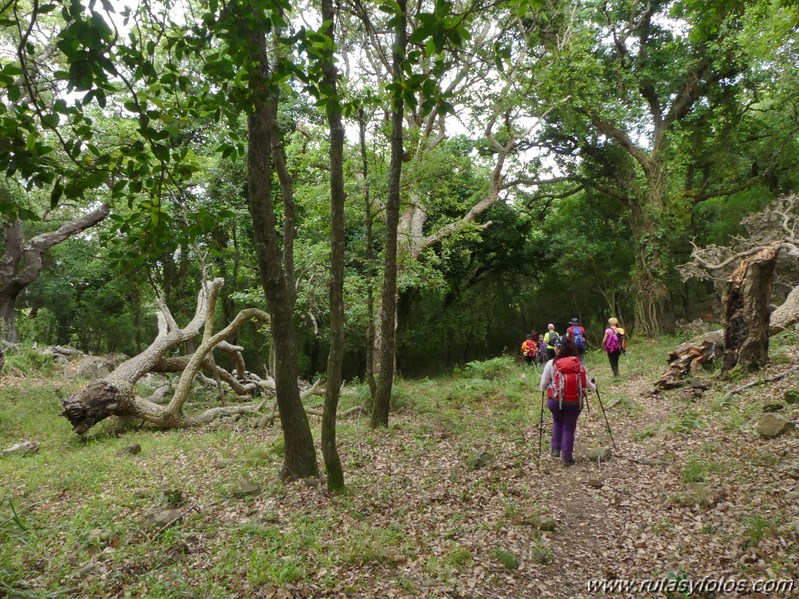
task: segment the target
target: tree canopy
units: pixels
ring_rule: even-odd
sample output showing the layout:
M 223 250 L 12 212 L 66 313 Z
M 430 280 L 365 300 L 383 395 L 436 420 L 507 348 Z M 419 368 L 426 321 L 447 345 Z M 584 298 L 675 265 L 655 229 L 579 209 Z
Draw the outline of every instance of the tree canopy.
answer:
M 284 0 L 157 2 L 135 8 L 104 1 L 36 2 L 17 0 L 3 4 L 0 67 L 0 159 L 4 173 L 0 188 L 6 262 L 16 226 L 28 241 L 108 206 L 108 216 L 43 254 L 41 276 L 18 290 L 11 310 L 23 339 L 76 344 L 87 350 L 137 352 L 154 330 L 153 301 L 161 297 L 177 315 L 190 316 L 203 271 L 226 277 L 217 317 L 228 323 L 245 304 L 263 307 L 295 331 L 288 338 L 298 375 L 311 378 L 325 371 L 337 302 L 344 308 L 343 376 L 365 376 L 375 368 L 384 342 L 398 351 L 379 368 L 393 364 L 410 376 L 443 369 L 514 346 L 525 332 L 578 315 L 596 337 L 608 315 L 621 316 L 632 335 L 653 333 L 708 312 L 716 291 L 703 282 L 682 283 L 676 269 L 690 258 L 691 244 L 725 243 L 741 232 L 740 221 L 781 195 L 797 191 L 797 6 L 776 0 L 701 3 L 688 0 L 578 2 L 441 0 L 413 4 L 347 1 L 324 14 L 322 5 Z M 331 305 L 331 174 L 329 114 L 342 117 L 343 244 L 342 293 Z M 235 334 L 254 343 L 246 352 L 274 351 L 285 333 L 259 341 L 246 327 Z M 264 144 L 261 167 L 253 164 L 255 143 Z

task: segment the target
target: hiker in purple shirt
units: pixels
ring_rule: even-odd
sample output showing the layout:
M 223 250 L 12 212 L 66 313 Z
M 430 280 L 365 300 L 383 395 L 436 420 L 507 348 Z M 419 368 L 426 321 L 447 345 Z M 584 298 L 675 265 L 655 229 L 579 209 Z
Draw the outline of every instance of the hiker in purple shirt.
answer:
M 585 369 L 580 362 L 577 350 L 572 340 L 567 337 L 562 337 L 556 341 L 555 347 L 556 357 L 546 363 L 540 382 L 540 389 L 548 394 L 547 405 L 553 416 L 553 430 L 551 442 L 551 455 L 562 459 L 563 466 L 570 466 L 574 464 L 573 451 L 577 420 L 582 408 L 585 390 L 596 391 L 596 386 L 588 379 Z

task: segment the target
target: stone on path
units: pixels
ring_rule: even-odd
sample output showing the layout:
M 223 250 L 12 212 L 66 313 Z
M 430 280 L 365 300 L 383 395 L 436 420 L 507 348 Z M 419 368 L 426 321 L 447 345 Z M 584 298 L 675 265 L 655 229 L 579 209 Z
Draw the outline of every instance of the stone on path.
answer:
M 183 516 L 183 511 L 176 509 L 155 506 L 148 511 L 139 522 L 140 526 L 145 529 L 160 529 L 173 524 L 180 520 Z
M 782 417 L 769 413 L 765 413 L 760 419 L 757 425 L 757 432 L 764 438 L 770 439 L 778 437 L 787 431 L 795 428 L 795 424 Z
M 611 459 L 612 452 L 610 447 L 596 447 L 588 450 L 587 455 L 587 459 L 594 462 L 607 461 Z
M 261 492 L 261 486 L 251 483 L 245 483 L 234 487 L 231 491 L 232 495 L 237 498 L 242 498 L 252 496 L 258 496 Z
M 131 455 L 135 455 L 141 453 L 142 449 L 140 444 L 136 443 L 122 448 L 116 454 L 120 456 Z

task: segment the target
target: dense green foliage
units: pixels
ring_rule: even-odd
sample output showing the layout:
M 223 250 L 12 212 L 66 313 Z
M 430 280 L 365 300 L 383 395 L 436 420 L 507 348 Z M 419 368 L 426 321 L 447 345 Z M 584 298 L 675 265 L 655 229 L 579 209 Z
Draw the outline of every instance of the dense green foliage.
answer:
M 282 49 L 269 83 L 279 89 L 279 146 L 292 179 L 295 202 L 298 348 L 301 373 L 308 378 L 325 370 L 329 324 L 330 222 L 325 109 L 334 102 L 345 114 L 346 256 L 346 377 L 364 375 L 370 310 L 366 291 L 379 285 L 389 153 L 388 110 L 400 96 L 407 107 L 402 188 L 399 281 L 398 368 L 406 374 L 426 374 L 516 348 L 526 331 L 579 316 L 596 344 L 608 315 L 620 316 L 632 334 L 650 332 L 713 310 L 713 289 L 699 283 L 682 284 L 674 268 L 689 258 L 690 244 L 724 243 L 740 231 L 740 218 L 799 186 L 797 7 L 778 0 L 703 3 L 686 0 L 641 2 L 585 0 L 575 4 L 527 0 L 496 3 L 433 1 L 408 9 L 409 50 L 398 82 L 387 77 L 391 40 L 379 33 L 397 24 L 397 5 L 364 3 L 342 6 L 336 16 L 340 88 L 334 98 L 320 81 L 319 70 L 329 39 L 301 16 L 318 14 L 316 5 L 263 1 L 244 3 L 269 24 L 268 43 Z M 215 0 L 187 3 L 182 13 L 155 2 L 150 12 L 77 1 L 31 4 L 20 0 L 7 4 L 0 17 L 5 55 L 0 59 L 1 211 L 6 222 L 22 216 L 29 236 L 47 228 L 60 210 L 74 214 L 100 200 L 114 202 L 111 217 L 90 232 L 50 250 L 42 276 L 22 293 L 18 306 L 18 328 L 23 340 L 74 345 L 91 352 L 138 352 L 153 338 L 155 294 L 165 299 L 180 322 L 191 316 L 203 269 L 226 278 L 218 321 L 229 321 L 242 306 L 263 305 L 247 203 L 245 118 L 253 72 L 239 22 Z M 270 340 L 246 329 L 239 338 L 256 364 L 265 362 Z M 272 173 L 278 234 L 285 232 L 277 173 Z M 367 128 L 365 164 L 354 135 L 359 117 Z M 422 219 L 419 232 L 411 228 L 411 216 Z

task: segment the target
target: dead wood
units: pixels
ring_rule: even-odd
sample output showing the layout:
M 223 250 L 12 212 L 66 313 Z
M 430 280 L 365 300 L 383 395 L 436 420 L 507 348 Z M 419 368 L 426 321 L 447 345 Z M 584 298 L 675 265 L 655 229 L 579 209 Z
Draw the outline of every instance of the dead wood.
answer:
M 723 370 L 726 371 L 738 366 L 751 370 L 762 368 L 768 361 L 769 319 L 769 301 L 775 269 L 780 247 L 775 244 L 743 259 L 728 280 L 725 296 L 723 325 L 725 333 Z
M 259 381 L 243 384 L 231 374 L 217 366 L 209 356 L 221 343 L 224 351 L 231 352 L 237 348 L 224 342 L 250 320 L 268 323 L 270 319 L 268 314 L 253 308 L 242 310 L 228 326 L 217 333 L 213 332 L 214 309 L 219 290 L 225 281 L 219 278 L 205 283 L 198 295 L 196 312 L 192 320 L 183 328 L 179 328 L 166 305 L 160 301 L 158 317 L 159 332 L 152 344 L 140 354 L 126 361 L 103 379 L 91 382 L 79 392 L 63 401 L 63 415 L 68 419 L 76 433 L 83 434 L 96 424 L 110 416 L 127 416 L 136 418 L 154 426 L 165 428 L 206 424 L 221 416 L 259 411 L 262 406 L 230 406 L 214 408 L 196 416 L 183 414 L 183 406 L 188 399 L 193 381 L 204 366 L 214 374 L 231 385 L 238 394 L 245 394 L 249 390 L 269 386 Z M 149 372 L 166 372 L 182 372 L 172 398 L 166 406 L 137 396 L 134 391 L 135 382 Z M 204 329 L 201 345 L 190 355 L 174 358 L 164 357 L 165 353 L 195 338 Z
M 668 367 L 659 380 L 655 383 L 656 387 L 664 390 L 676 388 L 685 384 L 684 377 L 689 374 L 694 375 L 704 368 L 708 368 L 716 355 L 724 346 L 724 331 L 714 331 L 691 340 L 680 345 L 668 355 Z
M 795 365 L 787 370 L 772 376 L 755 380 L 729 391 L 724 397 L 725 400 L 750 388 L 763 384 L 778 381 L 790 374 L 799 370 L 799 365 Z

